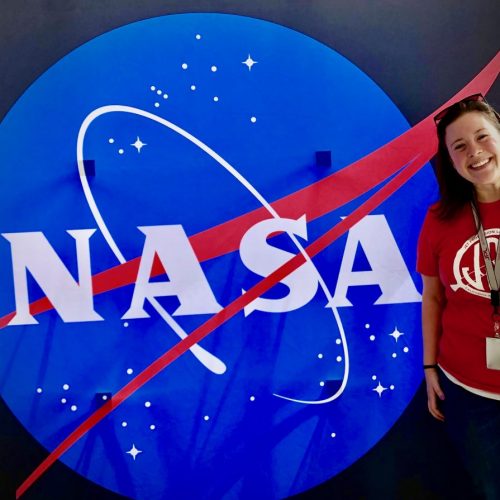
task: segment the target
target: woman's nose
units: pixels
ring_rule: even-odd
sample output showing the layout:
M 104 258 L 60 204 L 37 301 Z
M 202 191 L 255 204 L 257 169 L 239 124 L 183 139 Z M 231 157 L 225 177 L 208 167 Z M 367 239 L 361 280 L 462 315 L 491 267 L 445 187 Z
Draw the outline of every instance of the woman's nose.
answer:
M 468 151 L 468 155 L 469 157 L 473 157 L 481 153 L 482 153 L 482 149 L 480 146 L 480 145 L 473 144 L 469 146 Z

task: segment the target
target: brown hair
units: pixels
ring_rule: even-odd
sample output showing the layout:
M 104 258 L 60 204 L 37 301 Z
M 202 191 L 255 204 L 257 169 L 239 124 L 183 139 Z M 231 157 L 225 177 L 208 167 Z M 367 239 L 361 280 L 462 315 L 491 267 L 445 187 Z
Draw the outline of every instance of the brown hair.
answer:
M 453 218 L 462 207 L 473 199 L 474 190 L 473 185 L 458 174 L 453 166 L 445 141 L 446 130 L 448 126 L 461 116 L 467 113 L 475 111 L 484 114 L 487 119 L 500 131 L 500 115 L 495 111 L 493 107 L 483 100 L 470 100 L 466 99 L 450 106 L 446 111 L 443 117 L 437 124 L 437 131 L 439 144 L 436 159 L 436 175 L 440 192 L 440 200 L 436 208 L 437 214 L 439 218 L 444 220 Z

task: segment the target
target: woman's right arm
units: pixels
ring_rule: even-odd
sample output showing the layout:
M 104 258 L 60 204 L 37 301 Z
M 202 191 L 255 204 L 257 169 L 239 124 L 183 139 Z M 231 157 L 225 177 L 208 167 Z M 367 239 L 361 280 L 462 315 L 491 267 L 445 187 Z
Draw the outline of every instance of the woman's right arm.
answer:
M 439 339 L 441 335 L 441 321 L 442 313 L 445 302 L 444 288 L 438 277 L 422 275 L 423 284 L 422 305 L 422 318 L 424 365 L 432 365 L 437 363 Z M 429 411 L 437 420 L 444 421 L 444 416 L 439 408 L 438 401 L 444 399 L 444 394 L 440 385 L 437 369 L 425 369 L 425 373 Z

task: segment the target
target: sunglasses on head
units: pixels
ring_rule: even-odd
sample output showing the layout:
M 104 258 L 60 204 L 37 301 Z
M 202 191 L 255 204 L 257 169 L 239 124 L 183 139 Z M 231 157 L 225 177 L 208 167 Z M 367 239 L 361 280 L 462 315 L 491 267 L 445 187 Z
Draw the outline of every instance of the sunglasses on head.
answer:
M 474 102 L 475 101 L 485 102 L 484 96 L 480 93 L 476 93 L 461 100 L 445 108 L 438 113 L 434 117 L 434 121 L 436 125 L 445 117 L 452 108 L 462 103 Z

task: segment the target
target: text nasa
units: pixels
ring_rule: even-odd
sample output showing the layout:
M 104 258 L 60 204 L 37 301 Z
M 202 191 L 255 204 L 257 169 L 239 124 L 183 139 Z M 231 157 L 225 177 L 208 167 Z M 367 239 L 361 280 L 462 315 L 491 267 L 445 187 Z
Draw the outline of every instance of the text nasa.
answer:
M 16 313 L 9 325 L 26 325 L 38 323 L 29 311 L 28 272 L 44 292 L 64 322 L 86 322 L 104 320 L 94 309 L 89 241 L 96 229 L 67 230 L 75 241 L 78 270 L 78 281 L 76 281 L 42 232 L 1 233 L 3 237 L 10 242 L 11 250 Z M 130 306 L 121 319 L 149 318 L 144 306 L 146 300 L 167 296 L 176 296 L 181 304 L 172 315 L 214 314 L 221 310 L 186 234 L 181 225 L 162 225 L 158 226 L 142 226 L 138 228 L 145 236 L 144 244 Z M 346 296 L 349 286 L 378 285 L 382 293 L 375 304 L 418 302 L 422 299 L 415 287 L 386 219 L 383 215 L 372 215 L 364 218 L 349 231 L 339 272 L 332 307 L 352 306 Z M 265 278 L 291 258 L 293 254 L 269 244 L 268 237 L 279 232 L 285 232 L 307 240 L 307 228 L 305 216 L 297 220 L 276 218 L 262 221 L 251 227 L 241 239 L 239 252 L 242 263 L 251 271 Z M 292 311 L 306 305 L 316 294 L 320 277 L 312 262 L 308 261 L 281 281 L 289 290 L 285 297 L 274 299 L 259 297 L 245 308 L 245 316 L 256 310 L 277 313 Z M 372 270 L 353 272 L 353 264 L 358 244 L 362 247 Z M 168 281 L 150 281 L 155 254 L 167 271 Z

